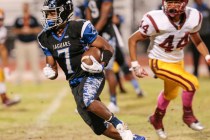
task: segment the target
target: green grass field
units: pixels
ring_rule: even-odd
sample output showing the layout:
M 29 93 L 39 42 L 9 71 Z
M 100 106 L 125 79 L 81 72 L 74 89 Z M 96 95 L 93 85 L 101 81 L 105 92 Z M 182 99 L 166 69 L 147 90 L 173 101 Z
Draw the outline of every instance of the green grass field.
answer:
M 16 86 L 7 82 L 8 91 L 9 97 L 17 94 L 21 96 L 22 101 L 19 105 L 8 108 L 0 107 L 0 140 L 109 140 L 103 136 L 96 136 L 92 131 L 74 111 L 75 107 L 75 103 L 67 82 L 64 80 L 59 80 L 53 81 L 47 80 L 38 85 L 34 85 L 30 82 L 26 82 L 21 86 Z M 152 127 L 147 121 L 148 116 L 154 111 L 156 104 L 156 99 L 160 90 L 162 89 L 162 81 L 150 78 L 146 78 L 138 80 L 146 94 L 145 98 L 137 98 L 133 89 L 130 83 L 125 82 L 125 86 L 128 92 L 127 94 L 118 94 L 118 103 L 121 109 L 119 114 L 116 114 L 120 119 L 127 123 L 130 129 L 135 133 L 146 136 L 150 140 L 157 140 L 158 138 Z M 201 132 L 196 132 L 188 128 L 182 121 L 182 109 L 180 96 L 175 100 L 171 102 L 170 106 L 164 119 L 164 125 L 169 137 L 168 140 L 210 140 L 210 108 L 209 110 L 210 102 L 210 79 L 206 78 L 200 78 L 200 88 L 195 96 L 193 106 L 194 104 L 194 110 L 196 115 L 205 127 L 205 130 Z M 105 104 L 108 104 L 109 100 L 107 85 L 102 94 L 101 98 Z

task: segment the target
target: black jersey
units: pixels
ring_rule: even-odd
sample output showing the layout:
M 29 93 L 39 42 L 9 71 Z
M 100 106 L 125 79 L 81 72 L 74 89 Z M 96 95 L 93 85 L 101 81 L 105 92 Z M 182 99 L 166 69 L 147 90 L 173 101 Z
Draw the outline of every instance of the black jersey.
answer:
M 97 37 L 97 32 L 93 26 L 89 21 L 81 20 L 73 20 L 68 22 L 61 37 L 56 36 L 53 30 L 42 31 L 38 36 L 38 41 L 43 51 L 46 56 L 52 56 L 56 61 L 64 72 L 67 80 L 70 80 L 70 84 L 72 84 L 77 83 L 80 78 L 84 77 L 87 73 L 81 69 L 81 57 L 85 50 L 87 45 L 92 43 Z
M 103 2 L 107 2 L 105 1 L 112 2 L 113 4 L 113 0 L 89 0 L 88 3 L 88 8 L 90 9 L 91 13 L 91 23 L 92 21 L 93 25 L 96 25 L 97 21 L 98 22 L 101 15 L 100 10 L 101 12 L 101 7 Z M 113 8 L 112 9 L 112 10 L 108 16 L 109 16 L 108 19 L 108 20 L 105 26 L 104 27 L 99 33 L 101 35 L 105 32 L 112 36 L 114 33 L 112 27 L 113 29 L 112 24 Z

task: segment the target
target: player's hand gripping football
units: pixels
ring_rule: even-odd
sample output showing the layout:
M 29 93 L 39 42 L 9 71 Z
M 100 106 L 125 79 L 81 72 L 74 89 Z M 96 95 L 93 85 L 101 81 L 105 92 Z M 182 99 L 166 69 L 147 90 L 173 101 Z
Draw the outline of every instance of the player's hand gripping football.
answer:
M 131 68 L 128 70 L 133 71 L 134 71 L 135 75 L 140 78 L 142 78 L 149 75 L 148 74 L 142 67 L 141 67 L 137 61 L 133 61 L 132 63 L 131 61 Z
M 210 55 L 206 55 L 205 58 L 206 61 L 209 66 L 210 66 Z
M 43 69 L 43 73 L 45 76 L 46 77 L 49 79 L 55 77 L 56 73 L 51 67 L 48 63 Z
M 92 73 L 98 73 L 102 72 L 104 67 L 102 66 L 104 65 L 100 64 L 91 54 L 90 59 L 92 60 L 93 64 L 92 65 L 88 65 L 83 62 L 81 64 L 81 68 L 85 71 Z

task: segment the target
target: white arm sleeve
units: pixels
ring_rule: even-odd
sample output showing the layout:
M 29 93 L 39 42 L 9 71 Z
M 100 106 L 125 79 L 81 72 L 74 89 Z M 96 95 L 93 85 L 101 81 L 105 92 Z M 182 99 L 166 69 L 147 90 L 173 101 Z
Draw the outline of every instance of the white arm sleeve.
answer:
M 203 16 L 202 15 L 200 12 L 196 12 L 199 14 L 195 19 L 197 19 L 197 26 L 194 27 L 192 31 L 191 29 L 191 33 L 194 33 L 199 31 L 202 25 Z

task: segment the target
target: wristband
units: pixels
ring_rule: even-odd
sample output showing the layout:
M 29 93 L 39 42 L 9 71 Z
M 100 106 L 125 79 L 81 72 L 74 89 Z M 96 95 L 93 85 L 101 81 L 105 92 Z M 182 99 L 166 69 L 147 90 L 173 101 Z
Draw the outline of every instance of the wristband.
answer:
M 139 65 L 138 61 L 132 61 L 131 63 L 131 67 L 135 67 L 139 66 Z
M 205 60 L 208 61 L 210 61 L 210 55 L 209 54 L 205 56 Z
M 103 54 L 102 61 L 103 62 L 105 62 L 105 66 L 107 66 L 107 63 L 108 65 L 110 58 L 111 60 L 112 55 L 113 55 L 111 51 L 107 50 L 104 50 L 102 56 Z

